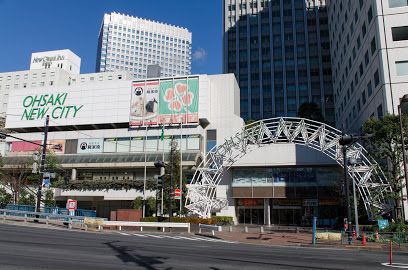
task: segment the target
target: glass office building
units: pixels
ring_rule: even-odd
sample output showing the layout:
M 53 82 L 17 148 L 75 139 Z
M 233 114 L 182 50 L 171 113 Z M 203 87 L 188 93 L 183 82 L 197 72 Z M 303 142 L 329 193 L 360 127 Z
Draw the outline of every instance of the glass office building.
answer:
M 148 65 L 160 65 L 160 76 L 165 77 L 181 75 L 190 75 L 191 71 L 191 53 L 192 33 L 185 28 L 175 26 L 139 18 L 112 12 L 114 13 L 105 14 L 99 33 L 96 68 L 96 72 L 123 70 L 130 72 L 134 79 L 143 79 L 147 77 Z
M 327 11 L 324 1 L 300 0 L 223 0 L 223 10 L 224 35 L 223 42 L 223 67 L 224 73 L 235 73 L 241 90 L 241 116 L 246 120 L 253 120 L 284 116 L 297 116 L 299 106 L 305 102 L 313 102 L 318 104 L 326 121 L 330 124 L 334 124 L 334 113 L 330 51 Z

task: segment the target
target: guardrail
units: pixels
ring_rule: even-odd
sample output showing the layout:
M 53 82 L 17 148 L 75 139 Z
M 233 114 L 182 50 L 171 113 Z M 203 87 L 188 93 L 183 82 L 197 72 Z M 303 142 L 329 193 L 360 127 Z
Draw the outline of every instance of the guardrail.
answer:
M 76 226 L 82 229 L 87 230 L 88 226 L 84 223 L 84 219 L 89 218 L 82 216 L 76 216 L 55 214 L 42 212 L 23 211 L 4 209 L 0 209 L 0 219 L 7 220 L 14 220 L 27 222 L 32 221 L 41 222 L 47 224 L 68 225 L 68 228 L 71 229 Z
M 215 235 L 215 231 L 220 232 L 222 232 L 222 226 L 211 225 L 203 224 L 199 224 L 199 233 L 201 234 L 203 229 L 205 230 L 209 230 L 211 231 L 213 236 Z
M 55 215 L 59 214 L 60 215 L 69 215 L 69 210 L 65 208 L 53 207 L 41 207 L 41 212 L 50 213 Z M 8 204 L 5 208 L 5 209 L 10 210 L 27 211 L 31 212 L 35 212 L 35 206 L 29 205 L 22 205 Z M 96 217 L 96 211 L 94 210 L 78 209 L 76 209 L 74 214 L 75 216 L 79 216 Z
M 140 227 L 140 231 L 143 231 L 143 227 L 157 227 L 162 228 L 162 231 L 165 232 L 165 228 L 187 228 L 187 229 L 190 234 L 190 223 L 181 223 L 161 222 L 140 222 L 120 221 L 104 221 L 102 225 L 101 224 L 101 228 L 106 227 L 112 226 L 118 227 L 119 230 L 122 230 L 122 227 Z

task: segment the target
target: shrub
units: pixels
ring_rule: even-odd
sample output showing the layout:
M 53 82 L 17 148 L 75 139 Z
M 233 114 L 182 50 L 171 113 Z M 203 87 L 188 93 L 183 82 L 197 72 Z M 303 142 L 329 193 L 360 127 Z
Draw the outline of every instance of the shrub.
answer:
M 198 217 L 172 217 L 171 221 L 174 222 L 182 223 L 201 224 L 205 224 L 214 225 L 212 224 L 223 225 L 232 224 L 233 220 L 233 218 L 228 216 L 215 216 L 209 219 L 206 219 Z M 155 222 L 159 221 L 160 222 L 164 222 L 168 221 L 168 218 L 162 217 L 146 217 L 141 219 L 141 221 L 148 222 Z
M 213 219 L 217 225 L 229 225 L 233 224 L 233 217 L 229 216 L 214 216 L 210 219 Z

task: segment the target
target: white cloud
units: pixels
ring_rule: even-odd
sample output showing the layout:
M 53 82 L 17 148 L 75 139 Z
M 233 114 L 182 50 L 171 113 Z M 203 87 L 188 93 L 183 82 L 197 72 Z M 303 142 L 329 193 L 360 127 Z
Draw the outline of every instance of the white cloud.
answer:
M 193 61 L 202 62 L 205 60 L 206 60 L 208 53 L 202 48 L 198 48 L 193 54 Z

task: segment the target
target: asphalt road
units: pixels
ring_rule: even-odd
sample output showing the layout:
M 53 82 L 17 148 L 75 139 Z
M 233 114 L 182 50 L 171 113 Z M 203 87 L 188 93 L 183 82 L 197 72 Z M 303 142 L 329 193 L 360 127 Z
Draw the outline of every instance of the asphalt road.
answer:
M 240 269 L 367 269 L 392 269 L 380 265 L 387 260 L 387 253 L 367 251 L 294 247 L 270 247 L 220 241 L 187 234 L 164 234 L 132 232 L 116 233 L 98 233 L 38 228 L 12 225 L 0 224 L 0 269 L 67 269 L 71 270 L 90 269 L 102 270 L 107 269 L 201 269 L 215 270 Z M 394 254 L 394 262 L 408 263 L 408 254 Z

